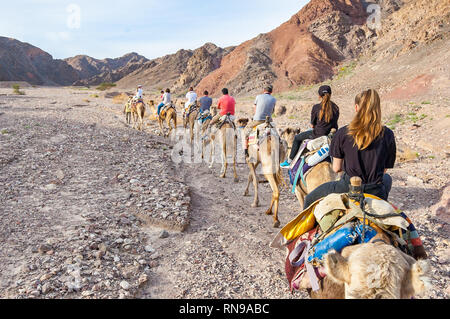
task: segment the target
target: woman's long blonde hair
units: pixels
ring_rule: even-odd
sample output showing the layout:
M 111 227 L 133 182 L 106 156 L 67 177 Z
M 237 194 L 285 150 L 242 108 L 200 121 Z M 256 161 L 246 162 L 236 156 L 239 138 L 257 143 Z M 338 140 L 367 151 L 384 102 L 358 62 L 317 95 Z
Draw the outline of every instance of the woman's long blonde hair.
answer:
M 348 135 L 352 136 L 356 146 L 357 144 L 359 150 L 363 150 L 370 146 L 374 140 L 384 133 L 384 128 L 381 122 L 381 107 L 379 94 L 374 89 L 370 89 L 355 97 L 355 104 L 359 105 L 359 110 L 348 127 Z

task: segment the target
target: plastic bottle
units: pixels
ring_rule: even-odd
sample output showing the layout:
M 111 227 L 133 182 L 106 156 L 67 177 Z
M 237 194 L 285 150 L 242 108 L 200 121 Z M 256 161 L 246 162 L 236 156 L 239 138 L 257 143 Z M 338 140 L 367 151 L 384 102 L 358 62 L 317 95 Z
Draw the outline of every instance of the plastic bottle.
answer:
M 307 164 L 311 167 L 315 166 L 316 165 L 327 158 L 329 155 L 329 145 L 327 144 L 325 144 L 320 150 L 313 155 L 307 160 Z

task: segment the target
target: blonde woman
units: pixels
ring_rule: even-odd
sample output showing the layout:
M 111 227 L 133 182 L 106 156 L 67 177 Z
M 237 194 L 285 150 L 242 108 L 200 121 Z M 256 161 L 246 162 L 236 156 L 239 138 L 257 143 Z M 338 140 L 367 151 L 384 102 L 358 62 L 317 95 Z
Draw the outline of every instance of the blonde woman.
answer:
M 355 100 L 355 116 L 349 125 L 338 130 L 331 143 L 330 154 L 333 159 L 333 169 L 335 173 L 344 172 L 342 180 L 323 184 L 306 196 L 304 208 L 308 207 L 317 200 L 332 193 L 347 193 L 349 189 L 350 178 L 357 176 L 363 180 L 363 192 L 374 195 L 387 201 L 392 185 L 392 179 L 385 171 L 394 167 L 396 156 L 396 144 L 394 134 L 390 129 L 381 124 L 381 111 L 380 98 L 376 90 L 370 89 L 358 95 Z

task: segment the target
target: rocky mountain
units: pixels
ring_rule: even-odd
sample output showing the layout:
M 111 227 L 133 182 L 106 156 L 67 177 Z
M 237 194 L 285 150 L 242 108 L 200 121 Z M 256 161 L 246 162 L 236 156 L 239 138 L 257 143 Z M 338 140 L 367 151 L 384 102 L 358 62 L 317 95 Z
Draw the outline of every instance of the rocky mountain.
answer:
M 261 35 L 240 45 L 230 54 L 223 59 L 221 67 L 210 74 L 199 83 L 198 90 L 208 89 L 217 95 L 222 87 L 229 87 L 235 95 L 251 94 L 260 91 L 263 85 L 267 83 L 272 83 L 276 91 L 283 91 L 304 84 L 310 84 L 323 81 L 333 76 L 336 65 L 345 59 L 354 57 L 360 53 L 367 39 L 367 35 L 364 24 L 367 16 L 364 3 L 360 0 L 312 0 L 288 21 L 269 33 Z
M 62 60 L 56 60 L 49 54 L 38 48 L 27 43 L 21 42 L 12 38 L 0 37 L 0 81 L 24 81 L 34 85 L 70 85 L 79 79 L 79 75 L 75 69 Z
M 149 61 L 127 76 L 117 82 L 118 87 L 126 89 L 133 88 L 138 84 L 144 85 L 147 90 L 156 90 L 168 87 L 175 91 L 181 91 L 185 90 L 191 86 L 196 86 L 206 75 L 220 67 L 223 58 L 235 48 L 231 47 L 223 49 L 211 43 L 207 43 L 196 50 L 180 50 L 176 53 L 155 59 Z
M 70 58 L 64 60 L 75 69 L 79 73 L 80 80 L 74 83 L 74 85 L 97 85 L 106 82 L 115 82 L 134 71 L 148 61 L 148 59 L 136 53 L 129 53 L 119 58 L 111 59 L 107 58 L 102 60 L 97 59 L 84 55 L 80 55 Z

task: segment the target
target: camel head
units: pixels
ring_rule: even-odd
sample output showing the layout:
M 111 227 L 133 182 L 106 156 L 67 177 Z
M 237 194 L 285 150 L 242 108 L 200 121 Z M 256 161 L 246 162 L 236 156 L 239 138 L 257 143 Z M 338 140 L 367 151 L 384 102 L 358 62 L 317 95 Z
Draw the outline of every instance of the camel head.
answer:
M 414 296 L 418 296 L 424 293 L 429 287 L 429 263 L 425 260 L 421 260 L 417 261 L 413 258 L 403 253 L 393 246 L 380 242 L 375 243 L 370 243 L 347 247 L 340 253 L 332 251 L 325 256 L 324 260 L 324 264 L 327 275 L 333 282 L 345 285 L 345 297 L 348 299 L 409 299 Z
M 237 121 L 237 127 L 244 128 L 248 125 L 249 121 L 249 119 L 247 118 L 242 118 L 238 120 Z
M 299 134 L 300 134 L 301 130 L 300 129 L 296 129 L 289 127 L 281 131 L 280 137 L 286 141 L 288 146 L 288 147 L 292 147 L 294 140 L 295 136 Z
M 154 100 L 149 100 L 149 105 L 154 106 L 155 104 Z

